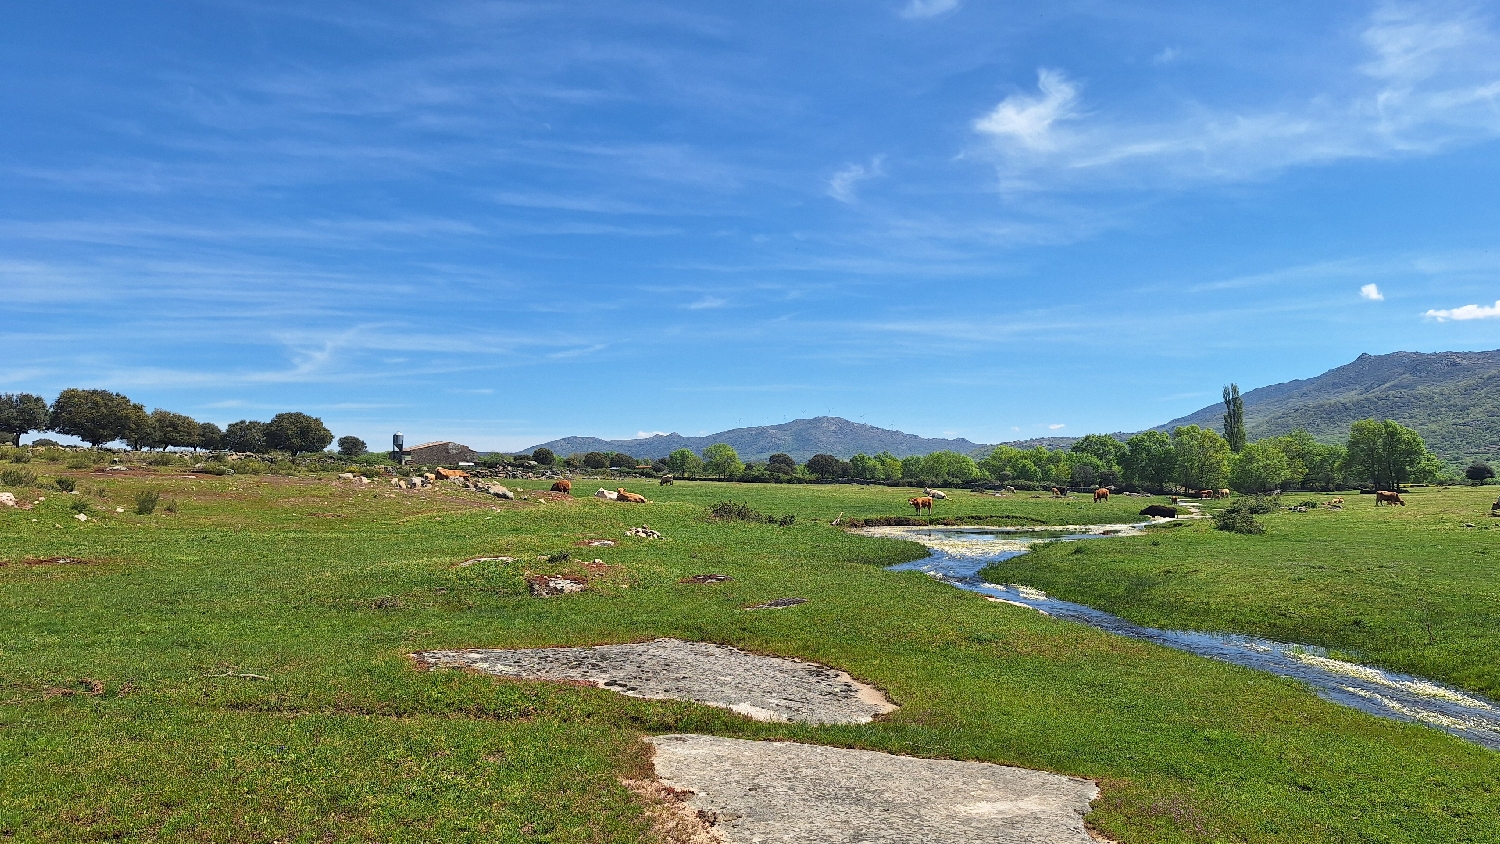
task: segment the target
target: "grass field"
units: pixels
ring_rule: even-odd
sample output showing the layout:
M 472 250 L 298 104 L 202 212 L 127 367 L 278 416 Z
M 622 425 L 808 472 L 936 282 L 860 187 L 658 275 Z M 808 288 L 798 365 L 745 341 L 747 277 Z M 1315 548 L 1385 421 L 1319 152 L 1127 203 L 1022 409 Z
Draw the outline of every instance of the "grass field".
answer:
M 1371 496 L 1345 495 L 1346 509 L 1275 513 L 1261 517 L 1268 531 L 1258 536 L 1224 534 L 1205 522 L 1175 529 L 1167 536 L 1123 539 L 1068 548 L 1052 545 L 985 570 L 991 581 L 1024 583 L 1064 599 L 1090 605 L 1154 627 L 1248 633 L 1281 641 L 1322 645 L 1349 659 L 1448 682 L 1500 700 L 1500 525 L 1488 515 L 1495 488 L 1417 488 L 1403 495 L 1408 507 L 1375 507 Z M 1335 496 L 1293 494 L 1283 504 Z
M 19 841 L 649 841 L 641 804 L 619 781 L 650 772 L 639 735 L 677 731 L 806 741 L 937 757 L 1003 762 L 1098 779 L 1103 790 L 1089 823 L 1120 842 L 1488 842 L 1500 840 L 1500 755 L 1422 727 L 1381 720 L 1321 701 L 1297 684 L 1040 616 L 883 566 L 921 556 L 915 544 L 845 535 L 828 521 L 905 513 L 908 489 L 700 484 L 640 488 L 654 503 L 500 501 L 454 489 L 402 493 L 315 478 L 103 476 L 32 463 L 42 477 L 76 476 L 82 495 L 49 494 L 34 510 L 0 515 L 0 838 Z M 871 725 L 824 727 L 763 724 L 700 705 L 623 698 L 600 690 L 413 668 L 406 655 L 417 649 L 587 644 L 662 637 L 706 640 L 832 664 L 882 688 L 902 709 Z M 1175 613 L 1202 604 L 1227 623 L 1255 622 L 1274 604 L 1317 607 L 1341 573 L 1362 583 L 1391 573 L 1320 548 L 1363 544 L 1381 562 L 1415 561 L 1420 574 L 1438 567 L 1404 550 L 1413 538 L 1478 551 L 1494 533 L 1453 529 L 1464 501 L 1434 492 L 1403 511 L 1271 516 L 1268 536 L 1244 537 L 1185 527 L 1143 540 L 1112 540 L 1067 563 L 1110 574 L 1150 549 L 1161 567 L 1190 564 L 1201 572 Z M 1432 629 L 1450 672 L 1424 672 L 1480 689 L 1494 677 L 1492 656 L 1463 668 L 1470 611 L 1496 579 L 1454 575 L 1426 592 Z M 937 514 L 1003 517 L 1019 524 L 1131 521 L 1143 499 L 1095 503 L 955 494 Z M 544 600 L 528 597 L 524 575 L 586 570 L 538 558 L 564 551 L 608 564 L 587 593 Z M 705 506 L 726 498 L 798 520 L 790 526 L 706 521 Z M 1328 574 L 1298 581 L 1282 558 L 1296 535 Z M 136 516 L 130 508 L 139 489 L 158 488 L 178 512 Z M 1360 616 L 1372 630 L 1397 629 L 1396 603 L 1364 602 Z M 1331 609 L 1313 615 L 1282 638 L 1314 642 Z M 787 595 L 811 601 L 789 610 L 748 612 L 742 606 Z M 1238 560 L 1255 590 L 1211 569 L 1205 559 Z M 1335 646 L 1375 655 L 1380 641 L 1345 632 Z M 680 576 L 724 572 L 736 580 L 717 586 L 678 585 Z M 662 541 L 624 537 L 641 523 L 665 533 Z M 91 520 L 75 521 L 70 503 L 92 502 Z M 593 536 L 619 540 L 616 548 L 578 547 Z M 62 555 L 87 563 L 27 564 Z M 516 558 L 459 566 L 474 556 Z

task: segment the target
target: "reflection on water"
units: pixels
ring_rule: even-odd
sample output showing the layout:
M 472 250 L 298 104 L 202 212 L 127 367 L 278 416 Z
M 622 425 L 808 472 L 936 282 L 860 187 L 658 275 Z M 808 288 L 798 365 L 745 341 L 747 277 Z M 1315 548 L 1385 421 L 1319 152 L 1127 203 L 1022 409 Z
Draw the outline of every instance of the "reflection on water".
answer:
M 1500 707 L 1477 696 L 1415 677 L 1329 658 L 1322 648 L 1282 643 L 1248 636 L 1165 630 L 1141 626 L 1088 606 L 1051 598 L 1043 592 L 1020 585 L 997 585 L 984 582 L 977 573 L 988 564 L 1017 556 L 1038 542 L 1085 540 L 1140 534 L 1142 525 L 1093 525 L 1030 529 L 892 527 L 866 528 L 861 533 L 916 541 L 928 546 L 932 553 L 925 559 L 890 567 L 894 570 L 915 570 L 998 601 L 1033 609 L 1048 615 L 1246 667 L 1262 670 L 1308 683 L 1321 697 L 1378 716 L 1426 724 L 1492 749 L 1500 750 Z

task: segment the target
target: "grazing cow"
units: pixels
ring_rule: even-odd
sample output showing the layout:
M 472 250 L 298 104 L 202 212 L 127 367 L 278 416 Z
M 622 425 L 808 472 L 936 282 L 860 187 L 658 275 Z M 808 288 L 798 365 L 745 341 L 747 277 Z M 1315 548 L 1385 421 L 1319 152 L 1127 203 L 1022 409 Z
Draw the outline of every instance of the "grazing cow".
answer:
M 1198 497 L 1201 499 L 1211 499 L 1216 497 L 1216 491 L 1211 489 L 1199 490 Z
M 939 490 L 924 488 L 923 494 L 936 500 L 943 500 L 947 498 L 946 494 Z
M 1375 503 L 1377 507 L 1383 503 L 1405 506 L 1405 503 L 1397 492 L 1391 491 L 1376 491 L 1375 495 L 1376 499 Z
M 1221 489 L 1216 492 L 1218 492 L 1217 497 L 1223 499 L 1228 499 L 1231 495 L 1231 490 L 1227 489 Z
M 617 488 L 617 500 L 632 503 L 648 503 L 644 496 L 626 491 L 624 488 Z
M 1054 486 L 1051 490 L 1052 497 L 1057 498 L 1062 498 L 1066 496 L 1066 492 L 1062 489 Z
M 1158 504 L 1152 504 L 1141 510 L 1139 514 L 1143 516 L 1167 518 L 1175 518 L 1178 512 L 1177 508 L 1170 506 Z
M 571 493 L 572 485 L 570 481 L 565 479 L 561 479 L 554 482 L 551 487 L 551 491 L 560 493 L 569 494 Z
M 673 476 L 669 475 L 664 475 L 660 478 L 659 485 L 663 486 L 668 485 L 673 485 L 674 481 Z
M 921 497 L 914 497 L 907 500 L 913 506 L 918 516 L 924 507 L 931 514 L 933 506 L 933 498 L 929 496 L 923 496 Z
M 1105 488 L 1099 488 L 1094 491 L 1094 500 L 1096 503 L 1102 500 L 1107 501 L 1110 496 L 1110 491 Z
M 1337 497 L 1327 502 L 1331 506 L 1344 506 L 1344 499 L 1341 497 Z

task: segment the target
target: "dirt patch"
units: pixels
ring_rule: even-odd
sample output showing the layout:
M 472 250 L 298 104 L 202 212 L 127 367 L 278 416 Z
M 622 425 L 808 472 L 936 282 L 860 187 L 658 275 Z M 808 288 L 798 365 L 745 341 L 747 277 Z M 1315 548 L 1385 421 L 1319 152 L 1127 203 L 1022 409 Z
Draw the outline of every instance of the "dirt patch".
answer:
M 664 844 L 729 844 L 728 839 L 709 822 L 706 814 L 692 807 L 688 802 L 694 793 L 672 788 L 656 780 L 623 780 L 622 784 L 631 791 L 645 804 L 646 814 L 650 822 L 652 838 Z
M 612 539 L 593 538 L 581 540 L 573 544 L 582 547 L 614 547 L 618 544 Z
M 105 561 L 92 559 L 57 556 L 45 558 L 27 558 L 20 561 L 18 565 L 31 566 L 83 566 L 104 564 Z M 0 560 L 0 568 L 11 564 L 6 561 Z
M 733 577 L 724 574 L 706 573 L 681 578 L 678 582 L 682 584 L 695 584 L 699 585 L 723 583 L 733 581 Z
M 655 749 L 654 763 L 659 782 L 676 792 L 690 794 L 685 803 L 727 841 L 806 841 L 827 842 L 920 841 L 926 844 L 966 844 L 977 841 L 1037 844 L 1096 844 L 1082 821 L 1099 789 L 1093 781 L 992 763 L 923 759 L 876 752 L 781 742 L 753 741 L 698 735 L 666 735 L 646 739 Z
M 577 648 L 479 649 L 422 652 L 412 655 L 422 665 L 470 669 L 513 678 L 582 682 L 637 698 L 685 700 L 727 709 L 761 721 L 816 723 L 865 723 L 896 708 L 881 692 L 833 668 L 800 660 L 754 654 L 718 644 L 665 639 L 642 643 Z
M 808 599 L 797 597 L 788 597 L 775 599 L 759 604 L 751 605 L 743 608 L 748 610 L 769 609 L 779 609 L 793 607 L 801 604 L 808 603 Z

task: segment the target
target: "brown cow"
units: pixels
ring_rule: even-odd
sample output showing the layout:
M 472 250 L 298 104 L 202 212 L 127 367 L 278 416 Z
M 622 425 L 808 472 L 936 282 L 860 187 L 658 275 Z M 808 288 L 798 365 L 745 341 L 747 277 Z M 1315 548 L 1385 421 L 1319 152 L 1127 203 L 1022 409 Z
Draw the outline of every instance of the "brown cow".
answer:
M 1375 491 L 1376 500 L 1375 503 L 1377 507 L 1383 503 L 1405 506 L 1405 503 L 1397 492 L 1391 491 Z
M 1056 487 L 1051 488 L 1052 497 L 1057 498 L 1062 498 L 1066 496 L 1066 493 L 1063 489 Z
M 660 478 L 659 485 L 663 486 L 668 485 L 673 485 L 674 479 L 672 475 L 664 475 Z
M 622 488 L 617 488 L 617 500 L 633 503 L 647 503 L 647 499 L 643 496 L 638 494 L 629 492 Z
M 917 515 L 919 515 L 924 507 L 931 514 L 933 506 L 933 498 L 929 496 L 923 496 L 921 497 L 915 497 L 908 499 L 908 503 L 913 506 Z
M 551 487 L 551 491 L 570 495 L 572 487 L 570 480 L 562 479 L 554 482 Z
M 1231 495 L 1231 490 L 1227 489 L 1221 489 L 1217 491 L 1217 497 L 1223 499 L 1228 499 Z
M 1337 497 L 1327 502 L 1331 506 L 1341 506 L 1345 503 L 1343 497 Z
M 1094 495 L 1094 501 L 1098 502 L 1102 500 L 1107 501 L 1110 496 L 1109 490 L 1105 488 L 1100 488 L 1095 490 Z
M 1216 491 L 1211 489 L 1199 490 L 1198 497 L 1201 499 L 1211 499 L 1216 497 Z

